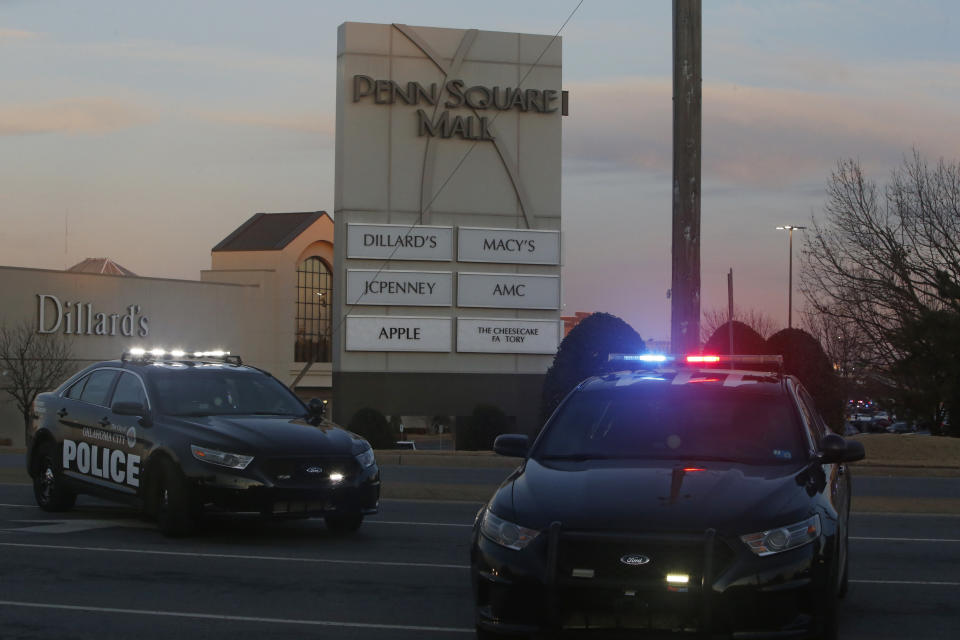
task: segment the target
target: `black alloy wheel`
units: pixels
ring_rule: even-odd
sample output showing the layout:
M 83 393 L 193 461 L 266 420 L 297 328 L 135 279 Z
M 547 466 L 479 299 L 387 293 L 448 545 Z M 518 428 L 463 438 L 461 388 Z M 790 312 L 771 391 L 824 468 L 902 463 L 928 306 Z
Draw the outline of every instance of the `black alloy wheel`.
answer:
M 60 512 L 69 510 L 75 505 L 76 495 L 65 486 L 58 459 L 56 446 L 51 442 L 46 442 L 38 447 L 35 457 L 35 473 L 33 479 L 33 488 L 36 502 L 41 509 L 50 512 Z
M 155 510 L 158 528 L 165 537 L 177 537 L 187 535 L 195 531 L 199 514 L 196 509 L 188 481 L 178 467 L 170 460 L 164 457 L 158 462 L 153 485 Z
M 363 521 L 363 514 L 331 514 L 324 516 L 326 526 L 332 533 L 340 535 L 354 533 L 359 529 Z

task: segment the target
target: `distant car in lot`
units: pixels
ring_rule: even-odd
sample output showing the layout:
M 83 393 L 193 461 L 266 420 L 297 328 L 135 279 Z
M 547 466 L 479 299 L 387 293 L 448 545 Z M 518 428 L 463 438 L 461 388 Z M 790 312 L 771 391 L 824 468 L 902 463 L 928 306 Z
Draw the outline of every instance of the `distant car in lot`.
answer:
M 850 480 L 845 464 L 864 457 L 863 445 L 830 432 L 799 380 L 783 374 L 780 356 L 711 357 L 705 361 L 634 356 L 621 359 L 625 370 L 585 380 L 567 396 L 532 443 L 526 435 L 508 434 L 495 439 L 496 452 L 524 459 L 476 516 L 471 554 L 471 573 L 478 639 L 517 636 L 554 637 L 564 632 L 695 633 L 699 637 L 836 637 L 836 608 L 847 587 Z M 740 370 L 737 366 L 771 366 L 774 371 Z
M 886 431 L 890 433 L 911 433 L 915 431 L 915 427 L 911 425 L 911 423 L 904 421 L 898 421 L 893 423 L 886 427 Z
M 48 511 L 70 510 L 79 492 L 141 505 L 166 535 L 181 535 L 192 531 L 205 509 L 251 512 L 273 517 L 324 517 L 329 529 L 343 533 L 359 529 L 365 515 L 378 511 L 380 479 L 372 448 L 364 439 L 323 420 L 323 404 L 315 400 L 306 405 L 284 385 L 263 370 L 243 365 L 239 357 L 219 352 L 168 352 L 135 350 L 117 360 L 98 363 L 81 370 L 52 392 L 39 395 L 34 406 L 34 418 L 27 430 L 27 468 L 32 478 L 37 505 Z

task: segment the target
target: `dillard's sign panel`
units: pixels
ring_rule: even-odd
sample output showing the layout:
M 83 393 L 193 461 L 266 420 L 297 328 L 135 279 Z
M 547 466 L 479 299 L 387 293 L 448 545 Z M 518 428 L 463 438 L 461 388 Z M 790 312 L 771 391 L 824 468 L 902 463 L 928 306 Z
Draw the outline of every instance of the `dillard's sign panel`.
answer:
M 426 352 L 447 352 L 451 351 L 452 319 L 448 317 L 357 316 L 347 316 L 346 321 L 346 351 L 403 351 Z
M 396 305 L 419 306 L 450 306 L 452 302 L 452 287 L 453 277 L 451 272 L 415 271 L 381 270 L 358 270 L 348 269 L 347 274 L 347 289 L 346 304 L 351 305 Z
M 452 261 L 453 227 L 432 226 L 386 225 L 356 223 L 347 223 L 347 257 L 358 259 L 384 259 L 405 260 Z
M 467 273 L 461 272 L 458 276 L 458 307 L 481 307 L 527 309 L 545 309 L 554 310 L 560 308 L 560 277 L 549 275 L 523 275 L 511 274 Z
M 141 305 L 129 304 L 122 313 L 107 313 L 97 310 L 92 303 L 61 301 L 57 296 L 49 294 L 37 294 L 38 302 L 38 318 L 37 333 L 43 334 L 62 333 L 68 335 L 79 335 L 145 337 L 149 336 L 149 319 L 141 313 Z
M 458 247 L 457 260 L 463 262 L 479 262 L 554 265 L 560 265 L 560 232 L 544 230 L 525 230 L 458 227 Z
M 457 323 L 457 352 L 547 354 L 557 353 L 560 337 L 560 323 L 555 320 L 534 320 L 475 318 L 458 318 Z

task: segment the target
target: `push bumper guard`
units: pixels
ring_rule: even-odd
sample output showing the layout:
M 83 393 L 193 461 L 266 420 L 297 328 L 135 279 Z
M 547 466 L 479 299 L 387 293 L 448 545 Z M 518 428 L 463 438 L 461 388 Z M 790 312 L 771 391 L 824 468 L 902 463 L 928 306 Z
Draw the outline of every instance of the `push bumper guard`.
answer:
M 563 592 L 573 589 L 604 590 L 611 593 L 615 590 L 628 593 L 642 594 L 638 601 L 651 596 L 655 598 L 678 596 L 688 605 L 687 623 L 671 630 L 687 632 L 687 637 L 710 637 L 713 625 L 713 611 L 715 597 L 713 584 L 722 567 L 718 567 L 718 561 L 726 564 L 732 553 L 726 545 L 717 540 L 716 530 L 709 528 L 701 534 L 677 533 L 649 534 L 565 531 L 560 522 L 552 522 L 548 529 L 545 583 L 545 602 L 547 618 L 552 621 L 561 621 L 570 612 L 563 608 Z M 572 545 L 612 551 L 618 548 L 673 550 L 676 556 L 687 558 L 689 582 L 679 593 L 671 592 L 665 578 L 668 566 L 641 567 L 649 570 L 630 576 L 628 570 L 636 568 L 624 565 L 625 573 L 609 566 L 590 575 L 590 567 L 584 567 L 587 573 L 579 572 L 579 576 L 572 574 L 570 559 L 561 552 Z M 658 622 L 648 615 L 646 624 L 640 628 L 659 629 Z M 615 628 L 625 629 L 629 627 L 616 624 Z M 588 616 L 585 628 L 591 628 Z M 695 626 L 690 626 L 690 620 L 695 620 Z M 574 558 L 575 563 L 582 558 Z

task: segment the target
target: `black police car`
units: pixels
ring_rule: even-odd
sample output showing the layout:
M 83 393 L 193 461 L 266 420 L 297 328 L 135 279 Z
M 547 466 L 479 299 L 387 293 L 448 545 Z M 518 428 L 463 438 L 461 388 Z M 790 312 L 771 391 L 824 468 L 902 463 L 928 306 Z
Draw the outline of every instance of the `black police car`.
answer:
M 808 393 L 795 378 L 783 375 L 780 356 L 695 358 L 691 363 L 662 356 L 632 356 L 631 370 L 587 379 L 566 397 L 531 446 L 526 435 L 507 434 L 495 439 L 497 453 L 526 458 L 477 515 L 470 561 L 479 638 L 511 635 L 553 637 L 573 630 L 645 632 L 732 638 L 834 637 L 837 601 L 846 591 L 850 478 L 844 463 L 864 458 L 863 445 L 829 432 Z M 760 365 L 778 372 L 749 370 Z
M 324 516 L 328 528 L 338 532 L 356 531 L 365 515 L 378 512 L 380 479 L 372 448 L 364 439 L 323 420 L 323 404 L 315 399 L 307 406 L 269 373 L 243 364 L 239 357 L 220 352 L 174 352 L 131 350 L 119 360 L 97 363 L 75 374 L 55 391 L 39 395 L 35 403 L 33 420 L 26 433 L 28 467 L 38 505 L 49 512 L 71 509 L 79 492 L 138 504 L 155 517 L 163 534 L 178 535 L 190 532 L 205 509 L 258 513 L 276 517 Z

